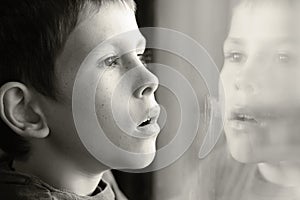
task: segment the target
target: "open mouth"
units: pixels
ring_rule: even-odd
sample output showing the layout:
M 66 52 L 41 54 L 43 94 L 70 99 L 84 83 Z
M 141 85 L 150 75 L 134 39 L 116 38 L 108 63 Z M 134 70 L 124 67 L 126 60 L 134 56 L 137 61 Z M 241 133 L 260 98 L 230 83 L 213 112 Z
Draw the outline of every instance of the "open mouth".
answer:
M 233 116 L 232 120 L 236 120 L 246 122 L 250 122 L 257 123 L 257 121 L 253 116 L 245 114 L 234 114 L 234 118 Z
M 137 127 L 135 137 L 142 138 L 147 138 L 158 135 L 160 131 L 160 128 L 157 122 L 160 112 L 160 107 L 158 106 L 156 106 L 149 109 L 136 125 Z
M 227 123 L 229 128 L 230 127 L 236 130 L 242 131 L 249 130 L 249 128 L 252 128 L 260 126 L 260 124 L 256 118 L 252 115 L 248 113 L 247 114 L 239 112 L 232 112 L 230 115 L 230 116 Z
M 226 111 L 228 111 L 226 119 L 226 123 L 228 128 L 230 128 L 241 131 L 249 131 L 249 130 L 265 128 L 270 120 L 272 120 L 276 119 L 277 115 L 270 109 L 266 109 L 261 107 L 247 106 L 249 107 L 244 107 L 232 108 Z
M 143 127 L 148 125 L 151 124 L 152 120 L 151 118 L 147 118 L 147 119 L 142 122 L 142 123 L 137 126 L 139 127 Z
M 149 110 L 142 120 L 142 121 L 139 122 L 137 126 L 139 127 L 137 128 L 142 128 L 147 127 L 147 126 L 156 124 L 160 113 L 160 107 L 158 106 L 156 106 L 150 109 Z

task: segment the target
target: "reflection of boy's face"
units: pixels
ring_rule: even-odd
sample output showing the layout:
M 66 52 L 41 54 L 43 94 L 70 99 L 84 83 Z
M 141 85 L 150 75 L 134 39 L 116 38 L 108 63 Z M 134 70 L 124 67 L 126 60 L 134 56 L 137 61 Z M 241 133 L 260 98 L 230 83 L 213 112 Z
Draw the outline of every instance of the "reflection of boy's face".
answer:
M 103 73 L 98 84 L 97 90 L 95 92 L 96 112 L 99 122 L 107 136 L 114 144 L 127 151 L 138 153 L 151 153 L 155 151 L 155 142 L 159 129 L 156 122 L 159 112 L 159 107 L 154 97 L 154 93 L 157 87 L 158 81 L 156 77 L 144 67 L 138 55 L 143 53 L 145 46 L 145 41 L 142 35 L 140 34 L 130 40 L 120 37 L 116 40 L 112 40 L 108 47 L 101 47 L 99 57 L 93 68 L 95 75 Z M 124 7 L 113 4 L 101 8 L 99 13 L 81 22 L 71 34 L 68 39 L 61 55 L 58 59 L 56 71 L 58 82 L 57 84 L 60 88 L 59 92 L 63 95 L 64 103 L 50 101 L 46 98 L 45 107 L 47 115 L 48 124 L 52 132 L 49 139 L 52 140 L 52 145 L 69 157 L 75 157 L 80 163 L 84 164 L 83 156 L 85 151 L 76 135 L 72 113 L 72 93 L 74 80 L 78 69 L 81 63 L 89 53 L 92 50 L 99 44 L 111 37 L 119 34 L 125 32 L 138 29 L 135 19 L 134 12 Z M 120 119 L 126 122 L 128 133 L 122 132 L 118 127 L 112 114 L 111 106 L 113 95 L 118 98 L 116 102 L 115 108 Z M 133 69 L 134 66 L 138 76 L 132 76 L 122 81 L 122 90 L 115 88 L 123 75 Z M 141 167 L 148 165 L 152 160 L 145 160 L 140 163 L 136 163 L 123 164 L 124 166 Z M 131 45 L 136 48 L 124 55 L 118 55 L 127 45 Z M 142 126 L 138 126 L 149 117 L 152 117 L 151 122 L 147 122 Z M 132 120 L 128 120 L 128 111 L 129 113 Z M 86 103 L 83 97 L 82 104 Z M 86 130 L 86 134 L 89 135 L 89 130 Z M 118 121 L 119 123 L 124 124 L 124 122 Z M 105 152 L 104 153 L 109 154 L 112 152 Z
M 286 5 L 269 5 L 255 5 L 251 8 L 247 8 L 243 6 L 238 7 L 233 17 L 230 31 L 224 45 L 225 62 L 221 75 L 225 92 L 226 118 L 225 130 L 230 151 L 234 158 L 242 162 L 256 162 L 290 160 L 295 158 L 299 159 L 300 147 L 300 42 L 299 16 L 298 18 L 296 8 L 290 8 Z

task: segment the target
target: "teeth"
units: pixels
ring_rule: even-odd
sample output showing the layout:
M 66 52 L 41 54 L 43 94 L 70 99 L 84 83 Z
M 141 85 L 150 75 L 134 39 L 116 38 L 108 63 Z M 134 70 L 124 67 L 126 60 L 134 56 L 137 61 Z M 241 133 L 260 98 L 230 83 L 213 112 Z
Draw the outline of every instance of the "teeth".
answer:
M 147 119 L 142 122 L 142 123 L 146 123 L 146 122 L 150 121 L 150 118 L 147 118 Z
M 150 120 L 150 118 L 148 118 L 143 122 L 146 122 Z
M 139 126 L 144 126 L 148 124 L 150 124 L 151 120 L 152 119 L 148 118 L 142 122 Z
M 238 118 L 247 120 L 251 120 L 255 119 L 251 116 L 243 114 L 238 115 Z

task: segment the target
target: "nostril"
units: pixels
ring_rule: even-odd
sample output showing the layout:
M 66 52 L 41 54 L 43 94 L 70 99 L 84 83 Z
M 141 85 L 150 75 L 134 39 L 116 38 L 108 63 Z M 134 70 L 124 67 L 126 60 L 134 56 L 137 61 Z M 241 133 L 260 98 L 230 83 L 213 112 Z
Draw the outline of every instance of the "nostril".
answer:
M 144 89 L 141 94 L 143 96 L 151 94 L 153 90 L 152 87 L 148 87 L 144 88 Z
M 250 93 L 254 93 L 255 91 L 254 84 L 246 82 L 247 81 L 236 81 L 234 84 L 235 91 L 236 90 Z
M 137 98 L 142 98 L 147 96 L 151 96 L 156 90 L 158 86 L 156 85 L 158 84 L 152 83 L 151 84 L 147 84 L 138 88 L 134 93 Z

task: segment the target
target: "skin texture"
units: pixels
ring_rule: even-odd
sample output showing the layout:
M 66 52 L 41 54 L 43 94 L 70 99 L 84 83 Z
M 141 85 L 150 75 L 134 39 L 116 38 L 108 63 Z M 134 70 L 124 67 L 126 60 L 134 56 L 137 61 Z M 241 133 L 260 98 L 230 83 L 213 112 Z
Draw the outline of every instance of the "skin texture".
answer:
M 92 193 L 101 179 L 103 172 L 109 168 L 93 157 L 82 144 L 76 132 L 72 111 L 72 91 L 77 72 L 83 61 L 91 51 L 101 43 L 116 35 L 133 30 L 139 32 L 131 39 L 120 37 L 116 40 L 109 40 L 110 48 L 101 48 L 102 54 L 98 61 L 92 66 L 93 74 L 100 76 L 95 95 L 95 109 L 98 121 L 107 136 L 113 144 L 126 151 L 137 153 L 155 153 L 155 143 L 159 128 L 155 122 L 152 128 L 155 134 L 140 138 L 132 135 L 143 136 L 144 132 L 137 130 L 137 126 L 148 117 L 155 107 L 155 118 L 159 113 L 159 108 L 154 96 L 159 80 L 142 64 L 139 55 L 143 53 L 145 46 L 145 40 L 138 30 L 135 18 L 135 13 L 124 4 L 108 4 L 102 6 L 95 14 L 87 7 L 80 17 L 80 22 L 70 35 L 56 63 L 55 73 L 57 79 L 55 83 L 58 89 L 59 100 L 55 101 L 39 94 L 33 89 L 19 83 L 9 83 L 3 86 L 0 91 L 1 101 L 1 117 L 16 133 L 28 139 L 31 146 L 30 157 L 25 161 L 15 161 L 14 166 L 17 170 L 37 176 L 54 187 L 67 190 L 82 195 L 87 195 Z M 146 159 L 142 159 L 136 164 L 129 160 L 123 160 L 121 166 L 130 166 L 134 168 L 142 168 L 152 163 L 153 157 Z M 111 105 L 112 100 L 119 116 L 122 124 L 126 124 L 126 133 L 119 128 L 112 114 Z M 123 76 L 134 68 L 136 75 L 123 80 L 121 90 L 118 84 Z M 130 48 L 131 52 L 123 52 Z M 84 97 L 81 104 L 85 104 Z M 113 97 L 118 99 L 113 101 Z M 87 135 L 90 130 L 86 130 Z

